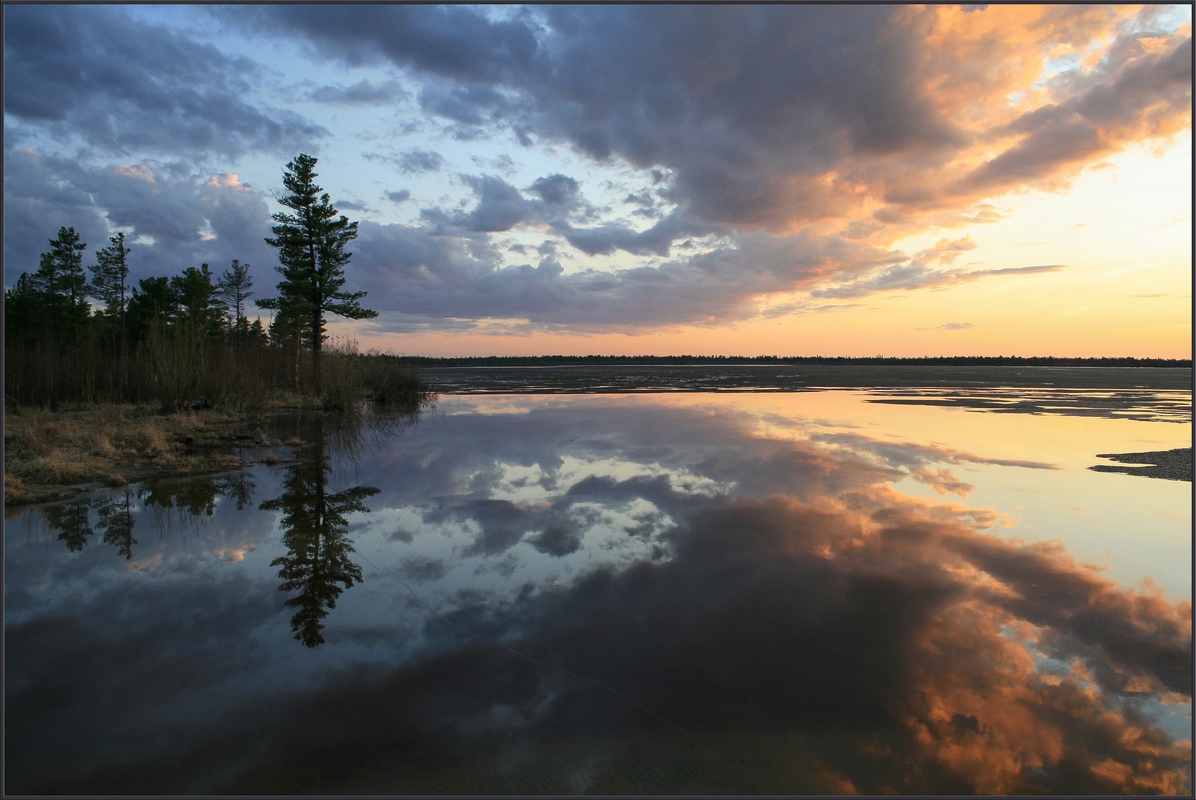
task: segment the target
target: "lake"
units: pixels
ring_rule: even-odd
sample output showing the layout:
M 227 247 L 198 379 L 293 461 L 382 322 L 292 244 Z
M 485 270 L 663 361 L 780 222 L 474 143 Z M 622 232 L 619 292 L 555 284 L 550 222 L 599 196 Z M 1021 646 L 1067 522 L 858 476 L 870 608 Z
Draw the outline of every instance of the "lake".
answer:
M 276 450 L 245 452 L 255 465 L 240 473 L 140 484 L 16 512 L 5 524 L 6 793 L 504 794 L 1189 793 L 1192 762 L 1192 482 L 1089 469 L 1117 464 L 1104 455 L 1191 447 L 1191 371 L 1131 380 L 1065 369 L 1051 379 L 942 381 L 927 375 L 842 384 L 767 372 L 657 371 L 636 378 L 601 370 L 585 392 L 547 373 L 432 377 L 444 394 L 419 416 L 373 414 L 358 422 L 299 416 L 269 421 Z

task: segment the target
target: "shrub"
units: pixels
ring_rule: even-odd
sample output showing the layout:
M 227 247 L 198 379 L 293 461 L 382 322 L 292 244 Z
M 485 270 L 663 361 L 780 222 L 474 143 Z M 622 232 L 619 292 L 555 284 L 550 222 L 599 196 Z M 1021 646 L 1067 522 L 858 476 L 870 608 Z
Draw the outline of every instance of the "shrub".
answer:
M 154 324 L 145 341 L 144 347 L 156 396 L 164 412 L 172 412 L 180 410 L 195 402 L 200 394 L 201 380 L 205 377 L 207 364 L 206 330 L 201 325 L 181 323 L 169 329 L 160 324 Z
M 375 351 L 371 351 L 362 357 L 362 382 L 371 399 L 377 402 L 416 405 L 427 399 L 430 393 L 415 367 L 401 363 L 393 356 Z
M 362 397 L 362 380 L 360 362 L 356 341 L 350 340 L 332 340 L 322 352 L 321 363 L 321 402 L 325 410 L 332 411 L 352 410 Z

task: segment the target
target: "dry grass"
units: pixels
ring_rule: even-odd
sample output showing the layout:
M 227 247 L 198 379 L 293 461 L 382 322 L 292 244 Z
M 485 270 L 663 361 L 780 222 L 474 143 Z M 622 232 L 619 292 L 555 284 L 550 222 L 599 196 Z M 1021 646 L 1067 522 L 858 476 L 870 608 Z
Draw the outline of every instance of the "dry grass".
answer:
M 256 417 L 224 411 L 193 411 L 164 415 L 130 405 L 103 405 L 68 411 L 28 410 L 18 415 L 5 414 L 5 505 L 29 502 L 37 496 L 36 486 L 67 486 L 88 483 L 123 485 L 127 478 L 168 470 L 173 474 L 197 474 L 238 468 L 239 460 L 221 447 L 231 442 L 233 434 L 253 426 Z M 255 443 L 266 444 L 259 426 Z

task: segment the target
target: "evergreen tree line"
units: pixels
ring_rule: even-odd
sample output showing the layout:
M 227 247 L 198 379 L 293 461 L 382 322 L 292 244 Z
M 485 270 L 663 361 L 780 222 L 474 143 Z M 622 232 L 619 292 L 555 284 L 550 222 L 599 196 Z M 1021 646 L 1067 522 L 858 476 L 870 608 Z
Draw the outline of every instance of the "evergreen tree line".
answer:
M 351 254 L 344 248 L 356 235 L 357 223 L 340 216 L 315 181 L 315 158 L 302 154 L 287 165 L 283 182 L 290 193 L 279 200 L 289 211 L 274 214 L 273 237 L 265 240 L 280 251 L 278 296 L 254 301 L 275 314 L 267 330 L 259 317 L 250 322 L 246 305 L 254 293 L 248 265 L 236 260 L 217 277 L 206 263 L 172 276 L 154 276 L 129 285 L 128 257 L 132 251 L 121 231 L 96 253 L 94 263 L 84 267 L 85 245 L 72 227 L 61 227 L 33 273 L 23 273 L 5 295 L 5 399 L 10 406 L 159 400 L 164 410 L 173 411 L 192 406 L 261 407 L 276 393 L 290 391 L 319 397 L 328 409 L 348 407 L 366 389 L 389 400 L 416 400 L 422 389 L 412 369 L 399 370 L 378 355 L 359 357 L 354 344 L 329 347 L 325 319 L 331 313 L 355 320 L 377 316 L 358 302 L 366 292 L 344 292 L 344 270 Z
M 12 288 L 5 292 L 5 391 L 8 404 L 53 406 L 65 402 L 141 402 L 159 400 L 173 411 L 189 404 L 231 403 L 236 393 L 245 404 L 278 388 L 302 388 L 278 368 L 279 354 L 271 352 L 286 347 L 289 332 L 286 317 L 276 318 L 267 331 L 260 318 L 250 321 L 246 312 L 253 284 L 248 265 L 235 260 L 219 277 L 205 264 L 185 268 L 178 275 L 148 277 L 130 285 L 128 261 L 131 250 L 122 231 L 96 253 L 94 263 L 84 267 L 86 246 L 73 227 L 62 227 L 41 258 L 36 273 L 22 273 Z

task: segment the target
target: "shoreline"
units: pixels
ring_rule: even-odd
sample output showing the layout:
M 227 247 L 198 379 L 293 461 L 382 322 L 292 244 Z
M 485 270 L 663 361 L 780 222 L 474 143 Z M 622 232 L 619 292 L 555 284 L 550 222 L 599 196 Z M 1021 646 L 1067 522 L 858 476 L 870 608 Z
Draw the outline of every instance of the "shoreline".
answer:
M 1193 449 L 1189 447 L 1169 450 L 1114 454 L 1099 454 L 1095 457 L 1115 461 L 1116 465 L 1101 464 L 1088 467 L 1091 471 L 1117 473 L 1161 479 L 1193 482 Z
M 4 456 L 4 503 L 6 516 L 27 505 L 64 500 L 101 489 L 166 478 L 181 478 L 237 471 L 257 463 L 278 463 L 277 448 L 302 445 L 302 441 L 276 441 L 264 432 L 270 419 L 297 413 L 325 413 L 318 402 L 285 395 L 264 408 L 245 411 L 204 409 L 165 414 L 145 406 L 98 404 L 54 411 L 42 408 L 5 409 Z M 903 380 L 878 386 L 862 380 L 854 386 L 803 386 L 800 380 L 786 386 L 743 385 L 716 370 L 703 380 L 649 389 L 624 371 L 625 385 L 613 385 L 608 367 L 600 377 L 607 383 L 599 390 L 582 380 L 570 386 L 526 379 L 529 372 L 552 372 L 551 368 L 511 368 L 506 380 L 479 380 L 476 369 L 456 368 L 458 383 L 427 375 L 432 395 L 475 394 L 578 394 L 638 391 L 738 392 L 781 391 L 817 391 L 832 388 L 854 388 L 875 393 L 869 402 L 953 406 L 990 413 L 1064 414 L 1139 419 L 1191 425 L 1191 399 L 1183 399 L 1172 386 L 1121 388 L 1064 387 L 1044 382 L 950 388 L 942 385 L 911 385 Z M 1090 470 L 1192 482 L 1192 448 L 1167 451 L 1093 455 L 1119 463 L 1094 465 Z
M 272 449 L 300 443 L 275 441 L 263 431 L 270 417 L 319 410 L 287 399 L 264 410 L 248 412 L 199 410 L 167 414 L 129 404 L 100 404 L 64 410 L 22 409 L 19 413 L 5 412 L 4 503 L 6 517 L 26 506 L 65 500 L 105 488 L 114 488 L 155 479 L 181 478 L 238 471 L 253 464 L 277 459 Z

